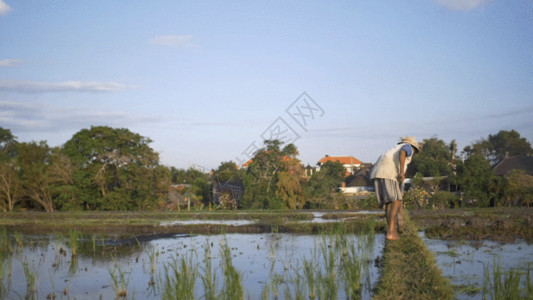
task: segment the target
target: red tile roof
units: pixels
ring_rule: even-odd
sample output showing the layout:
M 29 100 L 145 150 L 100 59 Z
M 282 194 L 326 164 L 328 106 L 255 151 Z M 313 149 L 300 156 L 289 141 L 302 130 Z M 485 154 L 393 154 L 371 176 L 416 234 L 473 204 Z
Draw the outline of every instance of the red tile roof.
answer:
M 328 162 L 326 161 L 330 161 L 334 162 L 338 161 L 342 164 L 362 164 L 362 162 L 354 157 L 352 156 L 341 156 L 337 157 L 333 156 L 325 156 L 318 162 L 322 164 Z

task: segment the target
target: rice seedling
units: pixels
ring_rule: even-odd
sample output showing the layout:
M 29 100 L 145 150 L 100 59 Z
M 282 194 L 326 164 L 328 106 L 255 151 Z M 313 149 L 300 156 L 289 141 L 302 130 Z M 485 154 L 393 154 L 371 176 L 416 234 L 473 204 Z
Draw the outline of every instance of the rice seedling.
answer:
M 15 243 L 18 248 L 19 246 L 19 249 L 22 249 L 24 246 L 22 235 L 20 232 L 14 232 L 13 235 L 14 240 L 15 238 Z
M 76 256 L 72 256 L 70 261 L 69 268 L 69 274 L 70 276 L 74 276 L 77 273 L 79 265 L 78 262 L 78 257 Z
M 301 269 L 299 266 L 299 261 L 296 261 L 296 265 L 297 266 L 293 267 L 294 275 L 291 279 L 292 284 L 293 282 L 294 295 L 291 297 L 286 297 L 286 299 L 291 299 L 302 300 L 306 299 L 304 285 L 303 276 L 301 273 Z
M 81 236 L 81 234 L 79 231 L 75 230 L 69 230 L 68 235 L 68 244 L 71 250 L 71 256 L 73 257 L 77 256 L 77 252 L 79 247 L 79 240 Z
M 316 295 L 317 278 L 315 272 L 315 263 L 311 260 L 304 259 L 304 271 L 305 279 L 306 279 L 309 291 L 309 298 L 311 299 L 315 299 Z
M 5 228 L 1 228 L 3 229 L 0 229 L 0 255 L 3 255 L 12 254 L 13 252 L 12 244 L 10 239 L 8 236 L 7 231 Z
M 152 247 L 149 253 L 148 254 L 150 265 L 150 269 L 149 273 L 150 275 L 154 275 L 157 267 L 159 256 L 160 256 L 160 252 L 158 248 Z
M 127 290 L 129 282 L 129 277 L 128 273 L 121 269 L 120 265 L 116 263 L 114 263 L 114 265 L 113 270 L 108 270 L 111 278 L 112 280 L 112 286 L 115 293 L 116 298 L 126 298 L 127 296 Z
M 168 300 L 173 299 L 194 299 L 195 285 L 198 274 L 197 264 L 191 259 L 185 255 L 179 261 L 176 257 L 172 258 L 172 262 L 164 266 L 164 281 L 162 285 L 163 286 L 162 299 Z
M 221 262 L 221 266 L 223 271 L 224 281 L 224 288 L 221 295 L 221 299 L 244 299 L 244 294 L 243 287 L 241 281 L 241 276 L 237 269 L 233 265 L 231 257 L 231 251 L 227 243 L 222 243 L 220 250 Z
M 96 244 L 97 246 L 96 239 L 96 235 L 94 234 L 92 235 L 91 236 L 91 240 L 93 252 L 93 256 L 96 252 Z
M 528 263 L 528 267 L 527 271 L 526 276 L 525 288 L 526 294 L 530 296 L 533 295 L 533 280 L 532 282 L 533 277 L 529 276 L 531 275 L 531 263 Z
M 33 270 L 31 270 L 27 261 L 21 261 L 26 280 L 27 287 L 26 298 L 33 298 L 36 292 L 37 292 L 36 287 L 36 283 L 38 282 L 38 278 L 36 274 Z
M 342 271 L 342 277 L 344 281 L 344 284 L 346 296 L 349 299 L 355 298 L 355 295 L 359 293 L 361 289 L 361 270 L 362 268 L 361 259 L 357 252 L 355 246 L 352 246 L 343 258 Z
M 487 265 L 485 268 L 484 282 L 483 289 L 483 296 L 484 300 L 488 296 L 492 299 L 521 299 L 522 292 L 527 293 L 530 288 L 529 278 L 527 278 L 528 283 L 526 285 L 523 290 L 521 287 L 521 279 L 524 274 L 517 270 L 512 270 L 504 271 L 501 266 L 499 257 L 494 259 L 492 273 Z M 528 269 L 527 277 L 529 277 L 529 271 Z
M 203 274 L 200 276 L 203 284 L 205 293 L 203 297 L 207 300 L 216 300 L 216 293 L 217 277 L 212 262 L 212 254 L 211 250 L 212 250 L 211 246 L 208 240 L 206 238 L 206 242 L 204 248 L 204 261 Z

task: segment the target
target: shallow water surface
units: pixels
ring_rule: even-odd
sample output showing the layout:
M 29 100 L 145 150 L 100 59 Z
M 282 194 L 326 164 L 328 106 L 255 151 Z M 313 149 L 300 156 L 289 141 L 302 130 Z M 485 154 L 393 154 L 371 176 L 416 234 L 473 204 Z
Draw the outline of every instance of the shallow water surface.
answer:
M 420 234 L 428 248 L 433 253 L 438 266 L 442 271 L 444 276 L 448 277 L 453 285 L 457 287 L 462 286 L 469 286 L 477 288 L 478 292 L 473 292 L 470 294 L 462 292 L 460 288 L 456 288 L 456 299 L 481 299 L 484 282 L 485 271 L 487 268 L 489 274 L 493 273 L 495 263 L 500 265 L 503 271 L 507 271 L 511 270 L 518 271 L 527 272 L 528 269 L 533 270 L 533 245 L 527 243 L 523 241 L 518 241 L 514 243 L 501 243 L 489 241 L 446 241 L 426 238 L 424 232 Z
M 89 237 L 80 243 L 77 257 L 73 257 L 66 238 L 54 236 L 23 236 L 24 246 L 15 246 L 12 257 L 2 259 L 3 274 L 0 298 L 22 298 L 31 293 L 29 285 L 33 276 L 37 299 L 43 299 L 55 292 L 56 299 L 99 299 L 113 299 L 118 290 L 124 288 L 127 292 L 127 299 L 160 299 L 162 294 L 161 290 L 165 275 L 165 269 L 182 259 L 195 263 L 199 273 L 205 272 L 205 259 L 211 259 L 216 274 L 217 285 L 220 290 L 223 280 L 221 265 L 221 245 L 227 245 L 231 251 L 231 261 L 241 275 L 241 280 L 246 299 L 259 299 L 266 286 L 270 295 L 279 289 L 279 299 L 284 299 L 284 293 L 290 292 L 294 293 L 294 288 L 282 280 L 295 279 L 302 271 L 304 260 L 315 260 L 317 268 L 324 268 L 321 255 L 316 249 L 329 249 L 334 241 L 322 235 L 266 234 L 186 235 L 169 235 L 154 239 L 140 239 L 133 237 L 134 243 L 124 243 L 109 240 L 104 237 Z M 378 271 L 373 262 L 381 254 L 384 243 L 384 235 L 376 234 L 370 244 L 369 253 L 359 249 L 362 258 L 369 262 L 363 285 L 363 299 L 370 299 L 370 292 L 378 278 Z M 195 298 L 202 298 L 205 292 L 199 276 L 195 286 Z M 361 245 L 356 235 L 347 235 L 348 242 Z M 339 299 L 343 298 L 342 284 L 339 284 Z M 206 248 L 211 252 L 207 258 Z M 276 284 L 273 284 L 273 278 L 277 278 Z

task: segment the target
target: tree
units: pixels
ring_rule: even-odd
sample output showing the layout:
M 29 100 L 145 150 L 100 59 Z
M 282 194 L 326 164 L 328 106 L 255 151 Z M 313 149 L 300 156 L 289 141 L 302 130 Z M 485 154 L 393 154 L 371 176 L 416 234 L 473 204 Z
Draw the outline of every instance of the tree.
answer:
M 117 129 L 104 126 L 99 126 L 81 130 L 65 143 L 62 150 L 70 159 L 74 168 L 73 177 L 81 199 L 81 204 L 86 209 L 122 210 L 141 209 L 154 206 L 160 199 L 161 195 L 153 191 L 159 189 L 156 185 L 161 179 L 154 180 L 155 174 L 170 176 L 169 172 L 160 172 L 159 156 L 149 145 L 152 141 L 148 138 L 132 132 L 127 129 Z
M 475 154 L 481 155 L 490 162 L 492 167 L 502 161 L 506 156 L 525 155 L 529 155 L 533 154 L 533 148 L 531 148 L 531 144 L 524 138 L 522 138 L 518 132 L 514 130 L 509 131 L 501 130 L 497 134 L 487 136 L 489 137 L 464 148 L 463 152 L 467 158 Z
M 489 162 L 480 154 L 474 154 L 468 158 L 465 162 L 458 165 L 457 177 L 457 181 L 460 185 L 466 199 L 466 204 L 464 199 L 462 204 L 469 206 L 490 207 L 497 197 L 496 193 L 498 192 L 499 184 L 497 177 L 494 174 Z
M 508 174 L 504 176 L 506 184 L 505 202 L 502 203 L 502 205 L 511 206 L 531 206 L 533 198 L 533 176 L 526 174 L 524 170 L 520 170 L 516 169 L 518 170 L 513 170 Z
M 61 187 L 71 182 L 71 174 L 70 163 L 67 157 L 60 153 L 59 149 L 49 147 L 43 140 L 42 142 L 20 143 L 18 146 L 17 164 L 20 169 L 20 179 L 23 197 L 30 199 L 35 205 L 40 206 L 47 212 L 53 212 L 55 208 L 54 200 L 57 196 L 62 194 Z
M 299 184 L 299 176 L 301 173 L 301 167 L 298 171 L 299 162 L 296 158 L 298 154 L 297 148 L 292 144 L 287 144 L 282 149 L 283 143 L 279 140 L 264 140 L 265 146 L 257 151 L 247 169 L 246 174 L 243 179 L 245 190 L 240 206 L 242 208 L 265 208 L 276 209 L 289 207 L 295 207 L 295 201 L 302 201 L 294 197 L 296 192 L 299 188 L 296 182 L 297 180 Z M 280 172 L 286 172 L 281 175 L 282 179 L 280 184 Z M 277 191 L 278 187 L 283 190 Z M 292 177 L 296 177 L 296 181 Z
M 16 152 L 17 142 L 15 137 L 11 133 L 9 129 L 0 128 L 0 210 L 4 211 L 12 211 L 16 203 L 18 203 L 22 198 L 22 191 L 18 175 L 16 163 Z
M 221 182 L 240 181 L 242 177 L 242 172 L 234 161 L 228 161 L 226 162 L 222 162 L 219 167 L 215 170 L 213 171 L 212 178 L 217 182 Z
M 170 170 L 173 185 L 174 184 L 189 184 L 192 186 L 183 192 L 191 194 L 192 201 L 205 204 L 206 206 L 211 199 L 210 186 L 208 180 L 208 175 L 198 170 L 193 168 L 186 169 L 178 169 L 173 166 Z
M 452 150 L 454 141 L 448 146 L 444 141 L 434 137 L 429 139 L 424 139 L 422 143 L 423 147 L 422 151 L 413 157 L 412 161 L 407 170 L 407 176 L 412 177 L 418 173 L 425 177 L 449 176 L 452 172 L 452 159 L 453 155 Z
M 307 206 L 314 205 L 323 206 L 333 201 L 339 187 L 344 178 L 345 171 L 343 165 L 339 162 L 328 161 L 320 167 L 320 171 L 314 173 L 311 177 L 306 188 L 306 198 L 311 200 L 305 205 Z

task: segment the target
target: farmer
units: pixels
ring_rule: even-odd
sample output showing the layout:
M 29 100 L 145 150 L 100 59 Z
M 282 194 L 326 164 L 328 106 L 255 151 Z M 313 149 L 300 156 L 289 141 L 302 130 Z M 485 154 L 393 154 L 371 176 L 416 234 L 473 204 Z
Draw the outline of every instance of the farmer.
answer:
M 370 176 L 374 183 L 376 195 L 381 208 L 384 207 L 386 219 L 388 224 L 388 230 L 386 238 L 389 240 L 395 240 L 399 239 L 398 224 L 398 214 L 403 200 L 400 188 L 405 178 L 405 172 L 414 154 L 420 151 L 419 145 L 414 137 L 403 137 L 397 145 L 380 156 L 374 165 L 371 171 Z

